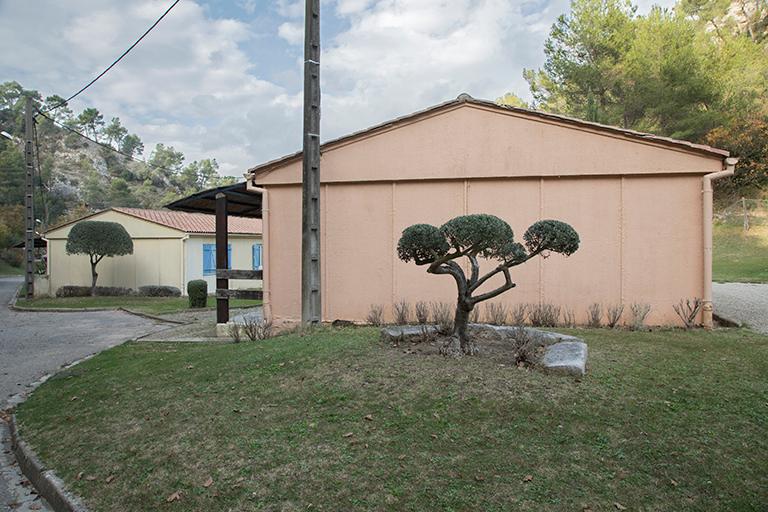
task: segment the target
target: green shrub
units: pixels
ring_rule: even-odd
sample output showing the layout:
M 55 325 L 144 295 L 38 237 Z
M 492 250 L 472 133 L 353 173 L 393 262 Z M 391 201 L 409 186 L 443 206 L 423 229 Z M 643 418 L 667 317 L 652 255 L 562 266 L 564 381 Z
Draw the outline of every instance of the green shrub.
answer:
M 146 285 L 138 288 L 138 295 L 148 297 L 181 297 L 181 290 L 173 286 L 155 285 Z
M 66 285 L 58 288 L 56 292 L 56 297 L 83 297 L 91 295 L 91 287 L 85 286 Z
M 134 295 L 133 289 L 122 287 L 97 286 L 93 294 L 92 293 L 92 288 L 88 286 L 66 285 L 58 288 L 56 292 L 56 297 L 64 298 L 69 297 L 85 297 L 93 295 L 98 296 L 125 296 Z
M 206 280 L 193 280 L 187 283 L 187 291 L 189 298 L 189 304 L 190 308 L 201 308 L 207 306 L 207 294 L 208 286 Z

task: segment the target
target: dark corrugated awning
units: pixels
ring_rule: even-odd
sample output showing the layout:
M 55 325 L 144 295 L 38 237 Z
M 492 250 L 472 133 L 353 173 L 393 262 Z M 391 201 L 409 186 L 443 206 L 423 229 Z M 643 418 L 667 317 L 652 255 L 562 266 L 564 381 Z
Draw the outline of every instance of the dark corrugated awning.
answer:
M 227 214 L 236 216 L 256 218 L 262 218 L 262 197 L 261 193 L 246 190 L 246 181 L 236 184 L 204 190 L 173 202 L 164 207 L 173 210 L 197 213 L 215 214 L 216 210 L 215 199 L 217 194 L 222 193 L 227 197 Z
M 34 248 L 47 248 L 47 241 L 39 236 L 34 237 Z M 12 248 L 25 249 L 25 241 L 23 240 L 13 245 Z

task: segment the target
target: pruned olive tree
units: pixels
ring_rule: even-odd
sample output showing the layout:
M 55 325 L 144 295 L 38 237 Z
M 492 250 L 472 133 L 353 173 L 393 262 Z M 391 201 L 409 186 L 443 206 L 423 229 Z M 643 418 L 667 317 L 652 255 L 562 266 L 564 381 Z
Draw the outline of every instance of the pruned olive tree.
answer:
M 523 236 L 524 244 L 515 242 L 512 228 L 504 221 L 496 216 L 485 214 L 458 216 L 439 227 L 427 224 L 417 224 L 404 229 L 397 248 L 399 258 L 406 262 L 412 261 L 421 266 L 428 265 L 427 272 L 434 274 L 446 274 L 454 277 L 458 290 L 457 303 L 452 336 L 442 351 L 447 355 L 475 354 L 477 350 L 476 344 L 467 336 L 467 326 L 470 313 L 478 303 L 495 297 L 516 286 L 511 279 L 510 269 L 527 261 L 538 255 L 547 256 L 550 251 L 569 256 L 579 248 L 579 236 L 569 224 L 555 220 L 541 220 L 530 226 Z M 504 283 L 496 288 L 482 293 L 478 293 L 479 287 L 498 274 L 503 274 Z M 478 258 L 498 261 L 498 265 L 481 276 Z M 469 261 L 469 277 L 457 260 L 465 256 Z
M 66 250 L 67 254 L 87 254 L 90 260 L 92 277 L 91 295 L 95 295 L 98 275 L 96 271 L 97 264 L 105 257 L 110 257 L 129 254 L 133 254 L 133 243 L 131 237 L 122 225 L 116 222 L 94 221 L 80 221 L 72 227 L 67 238 Z

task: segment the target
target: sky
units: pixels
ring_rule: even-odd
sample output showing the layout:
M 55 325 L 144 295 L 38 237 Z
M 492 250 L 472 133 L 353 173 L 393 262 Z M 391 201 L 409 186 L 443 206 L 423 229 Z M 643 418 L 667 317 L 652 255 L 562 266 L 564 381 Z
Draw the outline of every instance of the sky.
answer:
M 118 116 L 125 127 L 143 139 L 147 155 L 158 141 L 184 152 L 188 161 L 215 157 L 223 175 L 239 175 L 255 165 L 301 149 L 303 21 L 303 0 L 182 0 L 165 19 L 116 67 L 70 104 L 75 112 L 94 105 L 109 119 Z M 553 21 L 568 10 L 569 0 L 321 0 L 321 76 L 322 98 L 321 137 L 325 141 L 468 93 L 475 97 L 494 100 L 509 91 L 530 99 L 522 69 L 543 66 L 543 45 Z M 0 81 L 14 80 L 45 95 L 70 96 L 105 68 L 160 16 L 173 0 L 0 0 Z M 653 4 L 671 8 L 673 0 L 637 0 L 638 13 L 646 13 Z M 33 29 L 33 40 L 27 41 L 27 29 Z

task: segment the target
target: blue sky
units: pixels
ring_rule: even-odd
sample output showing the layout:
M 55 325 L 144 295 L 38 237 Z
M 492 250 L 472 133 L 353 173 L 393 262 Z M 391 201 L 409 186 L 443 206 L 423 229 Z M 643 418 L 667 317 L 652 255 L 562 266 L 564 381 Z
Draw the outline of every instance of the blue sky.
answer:
M 130 131 L 142 136 L 148 151 L 159 141 L 185 152 L 188 161 L 215 156 L 223 174 L 240 175 L 249 167 L 301 148 L 301 78 L 303 0 L 183 0 L 124 61 L 72 103 L 74 111 L 96 105 L 108 119 L 116 115 Z M 493 100 L 508 91 L 529 97 L 521 71 L 543 65 L 543 43 L 556 16 L 568 11 L 569 0 L 322 0 L 322 139 L 329 139 L 453 98 L 462 92 Z M 43 93 L 68 96 L 112 61 L 169 6 L 172 0 L 34 0 L 0 0 L 0 80 L 16 80 Z M 673 0 L 642 0 L 638 12 L 647 12 L 652 3 L 670 7 Z M 37 29 L 33 43 L 24 44 L 24 29 L 31 24 Z

